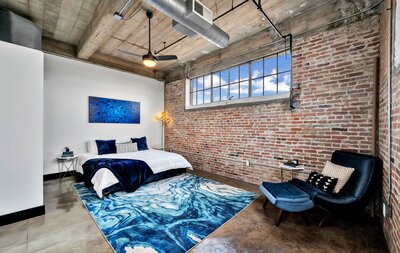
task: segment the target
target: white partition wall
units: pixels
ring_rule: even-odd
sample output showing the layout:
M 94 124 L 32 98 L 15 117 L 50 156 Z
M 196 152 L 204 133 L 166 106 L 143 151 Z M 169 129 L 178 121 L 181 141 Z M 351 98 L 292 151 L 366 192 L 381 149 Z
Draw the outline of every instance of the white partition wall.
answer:
M 40 51 L 0 41 L 0 163 L 0 216 L 43 206 L 43 53 Z

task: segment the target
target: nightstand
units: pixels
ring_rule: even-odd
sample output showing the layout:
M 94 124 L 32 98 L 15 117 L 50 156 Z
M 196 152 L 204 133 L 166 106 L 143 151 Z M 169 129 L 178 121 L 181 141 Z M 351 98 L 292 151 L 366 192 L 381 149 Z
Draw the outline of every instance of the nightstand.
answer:
M 58 157 L 57 158 L 59 175 L 59 179 L 60 183 L 67 173 L 70 173 L 70 175 L 74 176 L 73 172 L 77 169 L 78 156 L 68 157 L 64 157 L 60 156 Z

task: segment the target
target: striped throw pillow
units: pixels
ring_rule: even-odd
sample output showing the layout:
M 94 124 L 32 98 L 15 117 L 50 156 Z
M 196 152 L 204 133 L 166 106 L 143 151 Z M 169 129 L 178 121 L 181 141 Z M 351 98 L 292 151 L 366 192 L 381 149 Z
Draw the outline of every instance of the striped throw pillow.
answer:
M 325 176 L 336 178 L 338 179 L 337 183 L 333 191 L 335 193 L 339 193 L 339 192 L 347 182 L 355 169 L 338 165 L 333 163 L 329 161 L 327 161 L 323 170 L 321 174 Z
M 137 144 L 137 143 L 128 142 L 126 143 L 117 143 L 115 144 L 117 149 L 117 153 L 123 153 L 134 152 L 138 151 Z

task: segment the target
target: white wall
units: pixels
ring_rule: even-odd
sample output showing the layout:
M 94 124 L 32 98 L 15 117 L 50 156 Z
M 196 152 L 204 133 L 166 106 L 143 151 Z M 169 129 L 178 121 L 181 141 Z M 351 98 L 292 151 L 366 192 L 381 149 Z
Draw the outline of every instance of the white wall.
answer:
M 0 215 L 3 215 L 43 205 L 43 90 L 43 52 L 0 41 L 0 159 Z
M 147 136 L 149 147 L 161 147 L 161 124 L 152 120 L 154 115 L 162 111 L 164 107 L 164 86 L 162 82 L 148 78 L 77 61 L 45 54 L 44 95 L 44 175 L 58 172 L 56 157 L 62 153 L 64 147 L 68 145 L 77 155 L 86 152 L 85 141 L 93 139 L 128 139 L 132 137 Z M 88 123 L 88 96 L 112 98 L 140 102 L 141 124 L 110 124 Z

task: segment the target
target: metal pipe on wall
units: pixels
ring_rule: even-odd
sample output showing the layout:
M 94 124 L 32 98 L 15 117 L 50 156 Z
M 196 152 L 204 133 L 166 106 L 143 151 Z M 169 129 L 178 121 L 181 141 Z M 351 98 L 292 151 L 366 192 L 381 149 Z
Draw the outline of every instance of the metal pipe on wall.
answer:
M 388 180 L 387 199 L 386 197 L 387 204 L 390 204 L 392 189 L 392 175 L 391 156 L 392 158 L 391 149 L 391 115 L 392 117 L 391 110 L 391 103 L 392 89 L 391 91 L 392 79 L 391 75 L 392 73 L 392 66 L 391 62 L 392 58 L 392 0 L 388 0 L 389 3 L 387 11 L 388 11 L 388 41 L 387 50 L 388 54 L 387 59 L 387 103 L 388 103 L 387 108 L 387 121 L 388 127 L 387 132 L 387 153 L 388 175 Z

